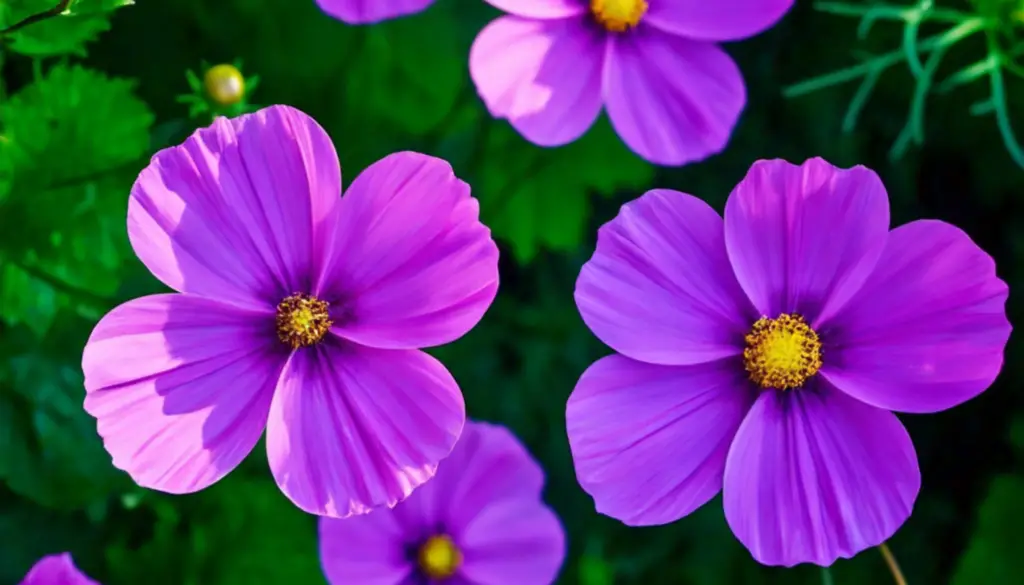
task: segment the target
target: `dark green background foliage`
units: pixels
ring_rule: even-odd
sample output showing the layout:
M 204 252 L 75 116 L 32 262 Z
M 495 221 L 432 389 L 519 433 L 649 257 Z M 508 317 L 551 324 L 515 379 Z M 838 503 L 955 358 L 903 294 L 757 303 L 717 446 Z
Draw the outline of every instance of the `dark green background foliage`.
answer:
M 469 181 L 503 249 L 501 295 L 479 327 L 459 342 L 436 351 L 461 382 L 471 416 L 508 424 L 549 470 L 548 501 L 559 510 L 572 544 L 560 584 L 701 584 L 820 583 L 818 568 L 770 569 L 758 566 L 730 534 L 718 500 L 673 526 L 632 530 L 597 514 L 575 481 L 564 428 L 564 403 L 582 370 L 607 351 L 587 332 L 575 309 L 571 295 L 578 269 L 592 251 L 596 227 L 614 216 L 620 204 L 657 185 L 700 195 L 720 209 L 731 188 L 757 158 L 822 156 L 839 165 L 865 164 L 880 172 L 889 190 L 895 224 L 926 216 L 948 220 L 966 229 L 997 260 L 1002 277 L 1017 291 L 1024 271 L 1024 171 L 1013 163 L 991 115 L 968 110 L 990 92 L 987 77 L 929 97 L 923 130 L 927 139 L 893 160 L 889 149 L 903 130 L 915 84 L 904 62 L 897 62 L 880 78 L 851 132 L 842 132 L 842 121 L 857 85 L 841 85 L 786 99 L 783 87 L 808 77 L 856 63 L 857 54 L 890 52 L 902 42 L 901 23 L 879 22 L 860 40 L 854 19 L 821 12 L 802 0 L 778 28 L 728 49 L 744 70 L 751 100 L 726 152 L 701 164 L 676 170 L 656 169 L 634 156 L 619 142 L 605 119 L 576 144 L 546 151 L 523 142 L 506 124 L 489 119 L 468 79 L 467 54 L 474 35 L 497 12 L 477 0 L 442 0 L 422 15 L 364 28 L 350 28 L 321 14 L 311 0 L 146 0 L 108 14 L 99 10 L 124 0 L 78 0 L 80 15 L 55 18 L 18 30 L 0 50 L 0 584 L 15 584 L 35 559 L 46 553 L 71 549 L 80 566 L 106 585 L 296 585 L 321 583 L 313 520 L 284 499 L 269 476 L 262 446 L 229 478 L 197 495 L 174 497 L 141 490 L 112 465 L 82 407 L 81 349 L 95 321 L 122 300 L 160 290 L 129 248 L 125 230 L 126 199 L 132 180 L 156 149 L 179 142 L 205 120 L 190 120 L 178 96 L 189 91 L 184 72 L 205 63 L 244 61 L 243 73 L 262 78 L 252 102 L 293 104 L 316 118 L 334 138 L 347 181 L 383 154 L 410 148 L 444 157 Z M 1024 581 L 1024 407 L 1020 390 L 1022 347 L 1011 340 L 1003 375 L 991 391 L 962 407 L 936 415 L 903 417 L 918 447 L 925 483 L 914 514 L 890 543 L 912 585 L 999 585 Z M 834 565 L 831 576 L 838 585 L 888 583 L 890 578 L 876 550 Z M 985 39 L 976 36 L 952 48 L 937 77 L 986 57 Z M 54 4 L 54 0 L 0 0 L 0 29 Z M 1008 97 L 1024 95 L 1012 71 L 1003 79 Z M 1014 322 L 1024 308 L 1013 294 L 1009 309 Z M 1024 103 L 1009 99 L 1009 114 L 1024 113 Z M 980 4 L 1002 10 L 1009 3 L 993 0 Z M 970 9 L 969 2 L 949 1 L 952 8 Z

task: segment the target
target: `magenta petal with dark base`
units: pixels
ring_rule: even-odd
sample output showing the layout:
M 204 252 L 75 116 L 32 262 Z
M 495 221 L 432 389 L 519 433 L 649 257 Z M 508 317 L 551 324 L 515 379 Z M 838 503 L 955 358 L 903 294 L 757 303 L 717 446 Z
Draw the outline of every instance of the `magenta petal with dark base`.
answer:
M 458 339 L 478 322 L 494 298 L 498 281 L 498 252 L 487 228 L 479 221 L 477 203 L 443 160 L 414 153 L 399 153 L 385 158 L 359 176 L 342 200 L 340 167 L 330 138 L 316 122 L 293 107 L 273 106 L 232 119 L 219 118 L 177 146 L 160 151 L 140 174 L 129 200 L 128 231 L 135 252 L 158 279 L 183 294 L 142 297 L 114 309 L 98 323 L 83 353 L 87 411 L 97 419 L 97 429 L 115 463 L 142 486 L 173 493 L 195 492 L 217 481 L 242 461 L 268 426 L 267 448 L 272 471 L 283 491 L 303 510 L 342 517 L 394 505 L 431 477 L 458 439 L 465 417 L 461 392 L 443 365 L 417 349 Z
M 100 585 L 95 581 L 89 578 L 76 567 L 69 552 L 44 557 L 35 564 L 19 585 Z
M 594 257 L 582 268 L 576 291 L 579 312 L 594 334 L 620 353 L 598 361 L 584 373 L 566 406 L 567 432 L 580 485 L 594 497 L 597 510 L 629 524 L 664 524 L 687 514 L 724 487 L 725 515 L 734 533 L 758 561 L 768 565 L 829 564 L 890 539 L 910 515 L 922 483 L 915 452 L 906 430 L 890 410 L 934 413 L 981 394 L 998 376 L 1011 328 L 1005 310 L 1008 287 L 997 277 L 993 260 L 957 228 L 938 221 L 918 221 L 890 231 L 887 195 L 878 175 L 863 167 L 842 170 L 818 158 L 796 165 L 781 160 L 757 161 L 726 201 L 724 225 L 710 209 L 689 196 L 654 190 L 628 205 L 600 231 Z M 732 338 L 734 350 L 712 361 Z
M 1006 314 L 1007 285 L 996 276 L 995 262 L 960 229 L 938 221 L 920 220 L 892 230 L 876 269 L 852 302 L 829 323 L 841 333 L 842 339 L 822 373 L 841 390 L 857 399 L 884 409 L 915 413 L 934 412 L 950 408 L 977 396 L 993 383 L 1003 364 L 1003 352 L 1012 328 Z
M 434 478 L 394 508 L 342 520 L 327 518 L 320 519 L 320 553 L 324 572 L 330 584 L 404 585 L 427 582 L 448 585 L 552 585 L 567 553 L 564 531 L 556 515 L 542 502 L 543 472 L 517 438 L 502 427 L 480 422 L 469 422 L 450 456 L 441 462 Z M 460 559 L 447 578 L 430 579 L 417 560 L 418 549 L 432 537 L 444 535 L 450 540 Z
M 669 523 L 689 514 L 720 492 L 727 451 L 754 397 L 739 364 L 733 359 L 691 366 L 663 366 L 648 364 L 615 355 L 600 359 L 583 374 L 566 407 L 566 424 L 577 477 L 583 489 L 593 496 L 597 510 L 631 525 L 655 525 Z
M 856 401 L 824 384 L 794 392 L 767 391 L 761 394 L 741 426 L 730 449 L 725 467 L 723 504 L 727 521 L 739 540 L 750 550 L 755 559 L 764 564 L 790 566 L 807 562 L 828 566 L 838 558 L 849 558 L 890 538 L 909 516 L 922 483 L 915 451 L 909 435 L 894 414 Z

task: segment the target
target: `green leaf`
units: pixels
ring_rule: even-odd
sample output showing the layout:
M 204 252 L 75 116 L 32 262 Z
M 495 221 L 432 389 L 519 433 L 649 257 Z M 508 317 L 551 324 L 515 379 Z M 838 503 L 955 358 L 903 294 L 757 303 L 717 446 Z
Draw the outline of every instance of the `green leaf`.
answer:
M 10 48 L 14 51 L 28 56 L 43 57 L 67 54 L 79 56 L 86 56 L 85 45 L 110 28 L 108 18 L 100 13 L 91 14 L 55 15 L 35 23 L 30 24 L 10 34 Z M 0 3 L 0 30 L 14 25 L 31 16 L 53 10 L 59 5 L 58 0 L 7 0 Z
M 135 0 L 72 0 L 68 8 L 61 14 L 66 15 L 92 14 L 112 11 L 127 6 L 131 6 L 135 4 Z
M 22 322 L 42 336 L 56 311 L 67 306 L 85 316 L 96 319 L 108 307 L 131 254 L 124 226 L 127 194 L 149 148 L 149 130 L 154 118 L 145 105 L 133 95 L 133 83 L 78 67 L 58 66 L 51 69 L 46 77 L 20 91 L 0 107 L 0 126 L 5 129 L 6 152 L 13 170 L 11 190 L 0 211 L 0 232 L 6 235 L 0 255 L 7 258 L 4 284 L 0 288 L 0 320 L 12 325 Z
M 345 77 L 339 80 L 343 83 L 348 106 L 352 110 L 369 112 L 411 134 L 420 135 L 434 128 L 454 108 L 464 84 L 469 84 L 466 61 L 467 48 L 460 42 L 455 3 L 442 2 L 415 16 L 391 20 L 366 29 L 350 29 L 350 34 L 365 35 L 356 46 L 357 55 Z
M 481 140 L 480 169 L 476 183 L 484 220 L 498 237 L 508 241 L 516 258 L 523 263 L 531 260 L 541 248 L 568 251 L 576 249 L 583 241 L 589 218 L 589 197 L 593 194 L 611 196 L 620 191 L 640 189 L 649 183 L 653 175 L 653 167 L 637 157 L 624 146 L 607 122 L 602 119 L 584 137 L 566 147 L 547 149 L 529 144 L 505 124 L 496 122 Z
M 984 583 L 1012 583 L 1019 581 L 1021 561 L 1024 556 L 1024 541 L 1020 537 L 1020 528 L 1024 523 L 1024 478 L 1019 475 L 1000 475 L 993 479 L 988 492 L 978 511 L 974 532 L 965 551 L 959 561 L 950 585 L 976 585 Z
M 34 351 L 9 359 L 10 380 L 0 390 L 0 416 L 9 424 L 0 466 L 4 479 L 11 490 L 26 498 L 50 508 L 77 508 L 104 498 L 126 479 L 112 467 L 95 429 L 95 421 L 82 408 L 84 393 L 80 369 Z

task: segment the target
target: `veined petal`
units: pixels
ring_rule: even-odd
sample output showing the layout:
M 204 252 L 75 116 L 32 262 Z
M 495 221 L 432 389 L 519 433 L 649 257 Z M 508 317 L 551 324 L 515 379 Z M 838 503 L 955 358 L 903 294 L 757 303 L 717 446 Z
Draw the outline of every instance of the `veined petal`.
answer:
M 564 530 L 557 516 L 538 499 L 512 499 L 495 502 L 484 509 L 459 533 L 458 544 L 464 557 L 458 573 L 469 582 L 478 585 L 550 585 L 555 582 L 566 555 L 566 540 Z
M 822 374 L 843 391 L 857 399 L 888 410 L 920 413 L 942 411 L 975 397 L 991 385 L 999 373 L 1011 328 L 1006 313 L 1007 285 L 996 276 L 995 262 L 960 229 L 940 221 L 920 220 L 897 228 L 890 233 L 883 253 L 872 275 L 853 299 L 826 327 L 837 330 L 837 347 L 829 348 Z
M 797 391 L 763 391 L 738 431 L 726 461 L 724 483 L 724 514 L 735 535 L 761 564 L 789 566 L 807 562 L 827 567 L 839 558 L 849 558 L 890 538 L 910 515 L 922 482 L 913 445 L 904 427 L 892 413 L 856 401 L 823 382 Z
M 738 359 L 690 366 L 657 366 L 614 355 L 599 360 L 584 373 L 568 401 L 566 412 L 567 431 L 578 480 L 584 490 L 594 498 L 597 511 L 634 526 L 665 524 L 686 516 L 720 492 L 727 450 L 753 398 Z
M 421 12 L 433 4 L 434 0 L 317 0 L 317 3 L 325 13 L 347 24 L 371 24 L 398 17 L 405 16 Z
M 382 509 L 373 513 L 342 519 L 320 517 L 319 522 L 319 547 L 321 563 L 327 582 L 331 585 L 404 585 L 413 574 L 414 566 L 408 555 L 409 538 L 392 509 Z
M 813 158 L 798 166 L 782 160 L 764 160 L 756 162 L 730 195 L 725 208 L 725 239 L 729 257 L 739 282 L 761 315 L 774 318 L 781 313 L 799 313 L 815 328 L 833 315 L 854 295 L 873 270 L 885 244 L 889 226 L 889 207 L 885 188 L 876 174 L 863 166 L 840 169 L 819 158 Z
M 116 467 L 127 472 L 140 486 L 172 493 L 189 493 L 208 487 L 237 466 L 253 448 L 264 430 L 272 394 L 287 355 L 273 337 L 273 315 L 248 312 L 223 303 L 190 296 L 169 294 L 134 299 L 110 311 L 95 327 L 83 353 L 83 367 L 86 391 L 85 410 L 97 420 L 97 429 Z
M 395 506 L 435 474 L 438 463 L 450 453 L 462 431 L 465 418 L 463 398 L 455 381 L 440 362 L 420 351 L 372 349 L 329 337 L 315 347 L 292 354 L 273 399 L 267 430 L 267 449 L 272 472 L 283 492 L 300 508 L 312 514 L 341 518 L 366 513 L 376 508 Z
M 128 236 L 137 255 L 156 277 L 174 290 L 247 306 L 275 305 L 287 295 L 311 289 L 311 268 L 324 245 L 324 229 L 331 226 L 341 191 L 341 177 L 336 153 L 328 136 L 313 119 L 288 106 L 274 106 L 232 119 L 218 118 L 210 127 L 198 130 L 181 145 L 159 151 L 140 175 L 131 192 L 128 209 Z
M 575 298 L 582 318 L 597 337 L 620 353 L 643 362 L 678 365 L 706 362 L 743 353 L 743 338 L 756 316 L 733 275 L 725 249 L 722 220 L 710 206 L 693 196 L 669 190 L 654 190 L 623 206 L 618 216 L 600 228 L 595 254 L 582 268 L 576 285 Z
M 724 149 L 746 103 L 746 92 L 742 75 L 730 56 L 714 44 L 681 37 L 642 24 L 632 34 L 611 37 L 603 81 L 603 94 L 609 118 L 617 133 L 631 150 L 652 163 L 667 166 L 678 166 L 704 159 Z
M 649 2 L 649 9 L 643 21 L 669 33 L 696 40 L 723 41 L 740 40 L 760 33 L 775 25 L 793 6 L 794 0 L 658 0 Z
M 99 585 L 97 582 L 87 577 L 75 566 L 69 553 L 45 556 L 36 563 L 19 585 Z
M 418 348 L 444 344 L 459 338 L 479 322 L 496 295 L 498 287 L 498 250 L 488 228 L 479 221 L 479 203 L 470 196 L 470 187 L 455 176 L 449 164 L 439 158 L 406 151 L 385 157 L 362 172 L 343 196 L 336 230 L 320 273 L 316 293 L 337 304 L 340 311 L 332 331 L 359 344 L 384 348 Z
M 507 16 L 494 20 L 481 31 L 471 47 L 469 61 L 470 73 L 479 94 L 493 117 L 506 120 L 529 141 L 541 146 L 560 146 L 574 141 L 585 133 L 597 118 L 601 108 L 601 77 L 606 45 L 606 38 L 581 18 L 541 20 Z

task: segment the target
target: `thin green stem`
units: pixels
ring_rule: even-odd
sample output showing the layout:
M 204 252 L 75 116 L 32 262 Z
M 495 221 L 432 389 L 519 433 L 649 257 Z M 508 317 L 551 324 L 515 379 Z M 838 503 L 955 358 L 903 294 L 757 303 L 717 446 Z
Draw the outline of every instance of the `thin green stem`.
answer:
M 827 13 L 840 16 L 870 17 L 872 19 L 878 19 L 906 21 L 915 8 L 900 5 L 882 4 L 861 5 L 843 2 L 823 1 L 815 4 L 815 9 Z M 952 9 L 934 8 L 929 10 L 924 20 L 943 22 L 959 22 L 973 15 L 969 13 Z
M 821 567 L 821 579 L 822 585 L 834 585 L 834 580 L 832 576 L 831 571 L 829 567 Z
M 1005 91 L 1002 67 L 997 65 L 989 71 L 990 88 L 992 97 L 991 101 L 996 122 L 1005 146 L 1015 163 L 1024 169 L 1024 153 L 1014 132 L 1011 123 L 1005 96 Z M 993 33 L 987 34 L 988 48 L 991 55 L 998 56 L 1001 62 L 1002 54 Z
M 878 547 L 886 564 L 893 576 L 896 585 L 907 585 L 906 580 L 893 554 L 886 543 L 884 542 L 878 546 Z
M 0 36 L 6 35 L 14 32 L 20 29 L 40 21 L 59 16 L 67 10 L 72 0 L 59 0 L 58 4 L 54 7 L 45 11 L 31 15 L 23 19 L 12 25 L 0 30 Z

